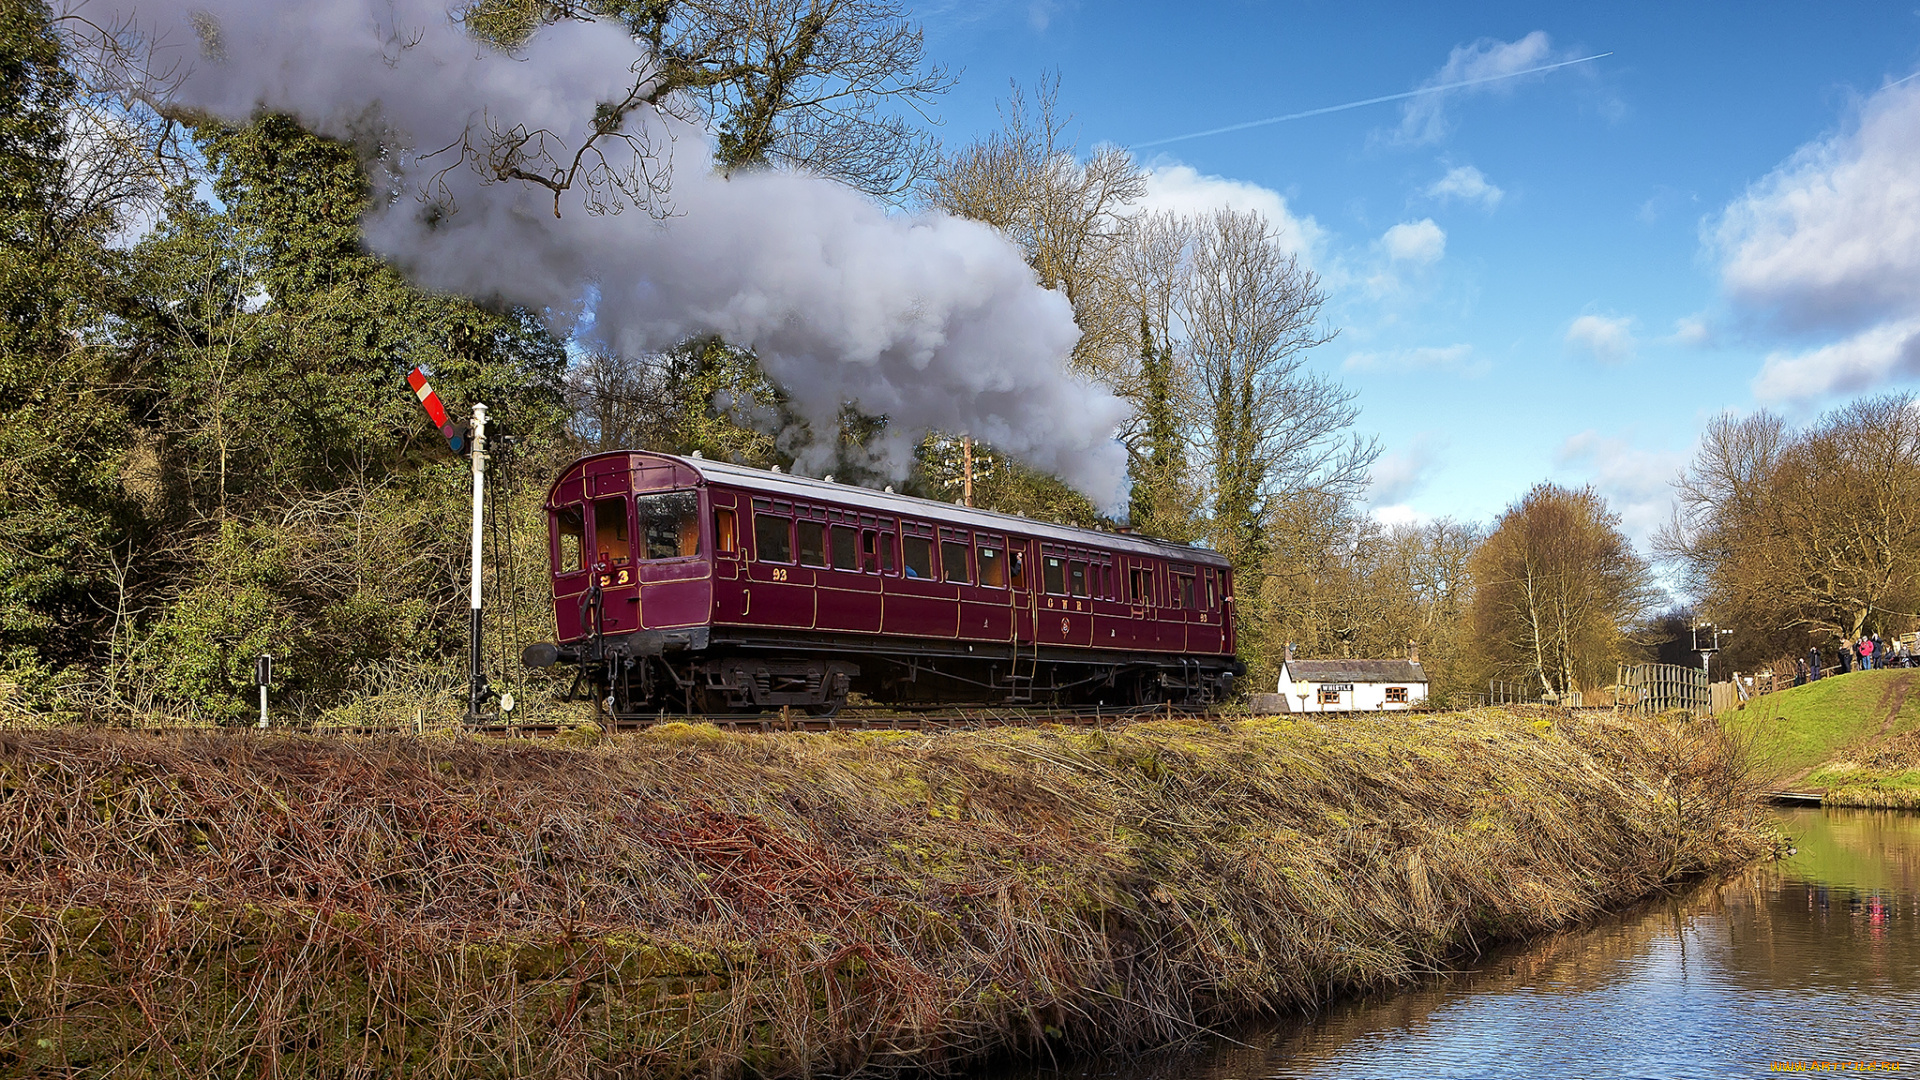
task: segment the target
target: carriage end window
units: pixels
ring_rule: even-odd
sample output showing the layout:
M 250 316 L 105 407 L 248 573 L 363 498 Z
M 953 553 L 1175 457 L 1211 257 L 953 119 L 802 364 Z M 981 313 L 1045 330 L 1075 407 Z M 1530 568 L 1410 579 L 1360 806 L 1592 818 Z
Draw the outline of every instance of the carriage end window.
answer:
M 754 525 L 756 556 L 759 561 L 786 563 L 792 562 L 791 519 L 781 516 L 755 512 Z
M 625 498 L 599 499 L 594 504 L 595 543 L 598 565 L 622 565 L 628 563 L 630 552 L 628 528 L 627 502 Z
M 554 518 L 558 546 L 555 567 L 556 573 L 571 573 L 586 569 L 585 558 L 585 525 L 583 509 L 578 503 L 559 508 L 555 513 Z
M 639 514 L 645 546 L 645 557 L 650 560 L 697 556 L 699 552 L 698 496 L 693 490 L 638 496 L 635 501 Z

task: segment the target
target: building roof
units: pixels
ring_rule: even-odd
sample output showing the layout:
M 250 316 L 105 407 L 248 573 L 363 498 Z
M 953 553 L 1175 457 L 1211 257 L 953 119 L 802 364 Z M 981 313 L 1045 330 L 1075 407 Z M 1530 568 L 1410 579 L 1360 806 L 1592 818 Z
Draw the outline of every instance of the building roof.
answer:
M 1371 660 L 1339 659 L 1335 660 L 1290 660 L 1285 663 L 1285 672 L 1295 682 L 1328 683 L 1424 683 L 1428 681 L 1421 664 L 1413 660 Z

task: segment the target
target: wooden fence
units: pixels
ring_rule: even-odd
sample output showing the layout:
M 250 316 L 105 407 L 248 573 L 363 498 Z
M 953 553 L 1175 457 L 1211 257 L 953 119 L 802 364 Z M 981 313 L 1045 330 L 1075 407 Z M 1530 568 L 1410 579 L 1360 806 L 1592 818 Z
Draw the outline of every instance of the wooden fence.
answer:
M 1684 709 L 1703 716 L 1713 711 L 1705 672 L 1693 667 L 1661 664 L 1619 665 L 1615 684 L 1616 704 L 1643 715 L 1652 715 L 1672 709 Z

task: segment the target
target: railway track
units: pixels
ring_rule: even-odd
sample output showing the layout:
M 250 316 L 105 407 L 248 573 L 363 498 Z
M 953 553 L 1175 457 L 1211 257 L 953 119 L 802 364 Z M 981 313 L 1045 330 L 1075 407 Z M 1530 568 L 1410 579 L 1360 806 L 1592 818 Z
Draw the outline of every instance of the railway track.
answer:
M 858 709 L 827 718 L 793 711 L 755 714 L 734 713 L 711 715 L 667 714 L 599 719 L 601 729 L 611 732 L 635 732 L 666 724 L 708 724 L 727 731 L 762 733 L 793 731 L 822 732 L 855 730 L 960 731 L 1002 727 L 1055 725 L 1100 728 L 1148 719 L 1203 718 L 1217 711 L 1161 706 L 1052 709 L 987 708 L 916 711 Z M 464 724 L 455 729 L 473 736 L 509 739 L 551 738 L 573 729 L 576 725 L 538 722 Z M 405 723 L 389 725 L 275 725 L 273 731 L 323 735 L 364 736 L 418 734 L 422 727 Z M 180 728 L 157 728 L 141 729 L 156 733 Z
M 612 732 L 638 731 L 669 723 L 708 724 L 727 731 L 765 733 L 789 731 L 902 730 L 916 731 L 975 730 L 997 727 L 1049 725 L 1103 727 L 1145 719 L 1205 716 L 1207 711 L 1162 706 L 1131 708 L 1027 709 L 1007 708 L 945 709 L 936 711 L 852 710 L 828 718 L 784 709 L 779 713 L 698 715 L 664 714 L 600 719 L 602 729 Z M 556 724 L 484 724 L 465 727 L 470 734 L 500 737 L 548 737 L 566 729 Z

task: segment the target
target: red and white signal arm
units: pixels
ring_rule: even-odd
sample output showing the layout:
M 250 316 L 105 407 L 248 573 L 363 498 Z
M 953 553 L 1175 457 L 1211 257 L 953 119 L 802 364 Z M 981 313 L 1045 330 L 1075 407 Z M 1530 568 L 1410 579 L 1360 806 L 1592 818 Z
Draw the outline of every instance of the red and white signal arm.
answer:
M 431 386 L 421 368 L 415 366 L 408 375 L 408 382 L 420 402 L 455 452 L 463 455 L 471 449 L 472 433 L 469 426 L 452 422 L 444 406 Z
M 444 429 L 448 424 L 448 415 L 437 394 L 431 386 L 421 368 L 416 366 L 408 374 L 408 383 L 438 429 Z

